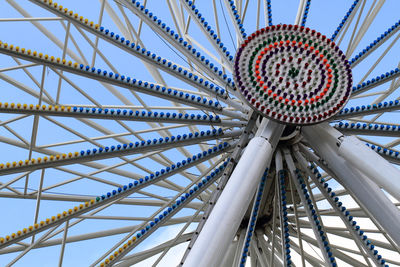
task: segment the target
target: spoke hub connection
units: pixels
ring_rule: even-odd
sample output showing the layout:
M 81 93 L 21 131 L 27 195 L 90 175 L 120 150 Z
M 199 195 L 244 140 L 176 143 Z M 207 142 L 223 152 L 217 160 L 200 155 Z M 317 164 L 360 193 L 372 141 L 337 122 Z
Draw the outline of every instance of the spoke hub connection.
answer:
M 284 124 L 301 125 L 307 125 L 319 123 L 328 119 L 340 111 L 347 102 L 351 94 L 352 82 L 352 72 L 349 64 L 344 54 L 335 43 L 325 36 L 318 32 L 304 27 L 283 24 L 264 28 L 252 34 L 245 40 L 236 53 L 234 71 L 234 76 L 236 85 L 251 107 L 264 116 Z

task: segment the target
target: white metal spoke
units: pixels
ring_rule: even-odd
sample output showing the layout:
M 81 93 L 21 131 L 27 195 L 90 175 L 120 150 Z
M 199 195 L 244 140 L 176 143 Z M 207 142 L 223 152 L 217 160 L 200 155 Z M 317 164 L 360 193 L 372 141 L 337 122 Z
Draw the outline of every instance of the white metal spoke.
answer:
M 371 8 L 363 22 L 360 27 L 360 28 L 353 41 L 349 46 L 348 56 L 352 55 L 354 51 L 372 23 L 379 11 L 382 7 L 385 1 L 386 0 L 379 0 L 377 4 L 375 5 L 371 5 Z
M 173 34 L 173 32 L 167 31 L 164 24 L 164 27 L 160 26 L 151 18 L 140 9 L 137 5 L 132 3 L 129 1 L 122 0 L 118 0 L 126 4 L 126 7 L 133 13 L 138 16 L 149 25 L 152 29 L 163 37 L 168 42 L 183 54 L 192 60 L 196 65 L 198 67 L 203 71 L 213 78 L 224 84 L 226 83 L 225 79 L 217 71 L 212 71 L 211 68 L 204 63 L 204 59 L 200 61 L 199 57 L 195 56 L 191 53 L 193 51 L 191 47 L 188 46 L 186 47 L 181 43 L 177 40 Z
M 178 199 L 183 193 L 188 191 L 188 190 L 199 181 L 194 181 L 176 195 L 168 202 L 158 210 L 150 216 L 151 220 L 155 222 L 155 225 L 151 226 L 150 230 L 145 231 L 144 233 L 148 232 L 150 234 L 167 220 L 162 221 L 159 223 L 157 222 L 163 218 L 162 215 L 157 218 L 156 214 L 158 214 L 164 209 L 168 207 L 172 207 L 168 212 L 164 211 L 163 215 L 166 217 L 168 216 L 172 216 L 177 212 L 188 204 L 197 195 L 209 186 L 209 184 L 206 184 L 208 180 L 210 184 L 220 177 L 222 173 L 223 168 L 222 167 L 220 174 L 213 172 L 214 173 L 213 177 L 209 176 L 208 175 L 209 179 L 199 183 L 205 183 L 202 189 L 199 184 L 199 189 L 191 194 L 185 195 L 186 197 L 182 196 L 179 201 Z M 91 266 L 97 265 L 101 261 L 109 254 L 120 246 L 126 241 L 131 238 L 133 234 L 148 223 L 148 221 L 144 221 L 139 227 L 134 228 L 131 232 L 115 245 L 104 254 L 95 262 Z M 139 240 L 127 248 L 126 247 L 122 254 L 121 252 L 115 256 L 115 261 L 117 261 L 125 255 L 132 249 L 148 236 L 149 235 L 144 236 L 140 240 L 141 234 L 136 234 Z M 203 178 L 206 174 L 210 172 L 215 166 L 211 166 L 205 173 L 199 176 L 199 180 Z M 177 207 L 173 208 L 172 203 L 177 199 L 176 204 Z M 132 240 L 133 241 L 137 239 L 135 236 Z M 182 200 L 183 204 L 179 205 Z M 143 231 L 140 232 L 143 234 Z
M 53 34 L 49 31 L 39 22 L 35 20 L 28 20 L 36 27 L 48 38 L 52 41 L 62 50 L 64 46 L 61 40 L 60 40 Z M 8 3 L 12 6 L 20 13 L 25 17 L 27 18 L 31 18 L 31 15 L 24 9 L 13 0 L 7 0 Z M 79 57 L 69 49 L 67 49 L 67 54 L 76 61 L 79 62 L 81 61 Z
M 337 138 L 341 135 L 328 128 L 323 130 L 319 125 L 312 130 L 324 131 L 330 133 L 326 138 L 328 142 L 322 143 L 315 139 L 315 133 L 311 133 L 312 129 L 307 129 L 306 135 L 308 140 L 312 140 L 315 147 L 319 153 L 323 152 L 324 160 L 328 161 L 335 173 L 341 183 L 345 185 L 350 192 L 355 195 L 358 200 L 362 202 L 364 206 L 382 226 L 384 228 L 388 231 L 394 240 L 396 240 L 396 230 L 392 228 L 394 224 L 383 226 L 387 223 L 382 220 L 378 213 L 386 212 L 390 213 L 391 218 L 395 218 L 392 216 L 400 216 L 400 212 L 376 184 L 356 170 L 351 168 L 337 153 L 328 155 L 327 151 L 337 149 L 336 142 Z M 366 202 L 361 199 L 367 196 L 369 200 Z M 360 192 L 368 190 L 368 196 Z M 385 203 L 385 209 L 379 208 L 383 203 Z M 347 178 L 344 177 L 353 177 L 353 179 Z M 373 198 L 369 197 L 374 194 Z M 336 164 L 333 167 L 332 164 Z M 379 204 L 377 203 L 379 198 Z
M 153 57 L 151 52 L 148 56 L 144 48 L 138 49 L 133 49 L 138 46 L 132 46 L 132 42 L 125 43 L 125 44 L 112 37 L 107 34 L 104 34 L 104 30 L 100 30 L 100 26 L 96 27 L 92 25 L 91 26 L 72 16 L 64 13 L 56 8 L 51 8 L 41 0 L 31 0 L 36 3 L 46 8 L 50 11 L 62 16 L 69 20 L 70 20 L 94 34 L 96 35 L 96 38 L 101 38 L 138 57 L 146 62 L 146 63 L 161 69 L 184 80 L 190 84 L 195 86 L 201 88 L 207 92 L 215 94 L 215 92 L 210 85 L 206 86 L 198 82 L 194 74 L 189 77 L 190 71 L 188 74 L 184 74 L 185 68 L 174 63 L 170 65 L 171 61 L 163 59 L 164 58 Z M 122 25 L 121 21 L 119 21 L 120 29 L 127 30 Z M 98 54 L 99 51 L 94 44 L 93 50 Z M 141 42 L 138 35 L 135 30 L 137 40 L 140 44 Z M 107 2 L 106 9 L 112 11 Z M 112 18 L 117 19 L 116 15 Z M 173 64 L 176 67 L 172 67 Z M 181 69 L 179 72 L 179 67 Z
M 274 0 L 167 0 L 163 1 L 131 0 L 65 1 L 43 0 L 16 1 L 8 0 L 1 4 L 0 83 L 3 92 L 0 102 L 0 189 L 0 205 L 4 208 L 0 239 L 0 261 L 9 265 L 36 265 L 45 260 L 48 265 L 69 266 L 77 263 L 98 267 L 142 265 L 149 266 L 267 266 L 399 266 L 400 245 L 400 187 L 396 182 L 400 177 L 400 135 L 399 110 L 400 66 L 397 52 L 400 24 L 394 13 L 399 3 L 382 0 L 354 0 L 344 5 L 325 3 L 326 9 L 316 15 L 319 3 L 309 0 L 302 0 L 286 5 Z M 294 11 L 293 26 L 284 22 Z M 366 38 L 373 41 L 365 47 Z

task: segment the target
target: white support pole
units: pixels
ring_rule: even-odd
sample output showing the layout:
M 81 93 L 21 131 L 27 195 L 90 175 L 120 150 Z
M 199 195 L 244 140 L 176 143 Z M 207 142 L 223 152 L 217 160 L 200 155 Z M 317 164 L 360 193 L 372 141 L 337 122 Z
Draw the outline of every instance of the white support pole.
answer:
M 303 18 L 304 10 L 306 2 L 305 0 L 299 0 L 298 10 L 297 13 L 295 21 L 295 25 L 299 25 L 301 21 L 302 16 Z
M 270 266 L 274 266 L 275 254 L 275 238 L 277 230 L 276 222 L 277 216 L 277 209 L 278 211 L 277 204 L 278 198 L 276 188 L 275 186 L 274 195 L 273 201 L 272 224 L 272 237 L 270 243 L 271 241 L 271 253 L 269 259 L 269 264 Z
M 246 229 L 244 228 L 243 227 L 240 231 L 238 236 L 237 239 L 238 240 L 235 252 L 232 266 L 239 266 L 239 263 L 241 259 L 242 254 L 242 250 L 246 237 Z
M 342 141 L 339 148 L 339 154 L 378 185 L 389 193 L 399 201 L 400 201 L 400 170 L 395 167 L 375 152 L 369 148 L 354 136 L 345 136 Z
M 66 242 L 67 235 L 68 233 L 69 221 L 66 221 L 65 224 L 63 236 L 61 246 L 61 250 L 59 258 L 59 267 L 62 267 L 63 263 L 64 254 Z
M 400 221 L 400 210 L 396 207 L 379 187 L 372 181 L 355 168 L 339 154 L 340 139 L 339 138 L 343 135 L 327 124 L 318 124 L 320 125 L 303 127 L 302 130 L 303 135 L 310 144 L 313 149 L 327 162 L 327 164 L 334 173 L 339 182 L 343 185 L 373 217 L 388 234 L 396 244 L 400 246 L 400 226 L 398 222 Z
M 312 210 L 318 211 L 316 205 L 314 205 L 315 209 L 306 204 L 307 203 L 307 199 L 305 195 L 307 191 L 303 191 L 302 185 L 297 177 L 296 172 L 296 167 L 290 152 L 286 147 L 283 150 L 285 161 L 289 170 L 292 181 L 301 200 L 301 202 L 305 204 L 304 209 L 307 215 L 309 222 L 314 233 L 317 244 L 321 251 L 322 255 L 325 260 L 325 264 L 324 265 L 328 267 L 335 263 L 335 259 L 329 254 L 329 250 L 325 249 L 331 247 L 329 243 L 327 245 L 324 241 L 329 242 L 326 233 L 324 234 L 325 229 L 321 223 L 322 228 L 319 229 L 318 226 L 313 218 L 316 214 L 318 222 L 323 222 L 317 211 L 313 215 Z M 310 191 L 307 193 L 312 194 L 312 192 Z M 305 179 L 309 179 L 306 176 Z
M 263 248 L 259 240 L 259 238 L 263 238 L 262 235 L 259 237 L 257 232 L 256 232 L 254 237 L 255 239 L 253 242 L 254 248 L 255 246 L 255 251 L 257 255 L 258 260 L 261 266 L 262 267 L 269 267 L 267 257 L 266 259 L 266 254 L 264 253 Z M 265 246 L 264 250 L 267 249 Z
M 280 188 L 280 173 L 283 169 L 283 164 L 282 155 L 280 150 L 279 148 L 276 152 L 275 157 L 275 166 L 276 172 L 275 185 L 275 189 L 277 193 L 278 201 L 277 200 L 279 214 L 281 239 L 282 240 L 281 245 L 281 252 L 284 257 L 286 257 L 284 239 L 285 241 L 285 232 L 283 231 L 284 227 L 283 209 L 282 200 L 282 194 Z M 284 259 L 283 262 L 284 267 L 287 267 L 287 260 Z
M 283 267 L 283 257 L 278 248 L 280 245 L 280 240 L 278 239 L 279 233 L 278 229 L 275 226 L 275 230 L 268 227 L 264 233 L 267 237 L 269 241 L 270 239 L 271 244 L 272 245 L 268 244 L 264 238 L 260 239 L 261 243 L 264 243 L 264 247 L 265 247 L 272 250 L 270 251 L 275 253 L 271 253 L 272 258 L 270 258 L 272 263 L 269 265 L 274 267 L 276 266 Z M 273 237 L 276 236 L 276 238 Z
M 219 266 L 235 235 L 253 196 L 260 179 L 265 170 L 269 165 L 274 151 L 284 128 L 284 126 L 268 120 L 264 118 L 255 136 L 249 143 L 231 176 L 225 188 L 222 193 L 186 259 L 183 266 L 188 267 L 200 267 Z
M 300 253 L 299 253 L 301 257 L 302 267 L 306 267 L 304 252 L 303 246 L 303 242 L 301 236 L 301 227 L 299 223 L 297 208 L 297 204 L 295 200 L 294 189 L 292 179 L 289 178 L 289 185 L 291 196 L 292 201 L 293 205 L 293 209 L 294 213 L 296 226 L 297 238 L 298 240 Z
M 229 246 L 227 251 L 224 257 L 222 262 L 221 263 L 220 267 L 229 267 L 234 266 L 233 263 L 235 259 L 235 253 L 237 248 L 242 246 L 240 246 L 238 241 L 233 241 Z
M 259 266 L 258 261 L 258 259 L 253 245 L 254 241 L 252 241 L 249 249 L 250 251 L 250 266 Z

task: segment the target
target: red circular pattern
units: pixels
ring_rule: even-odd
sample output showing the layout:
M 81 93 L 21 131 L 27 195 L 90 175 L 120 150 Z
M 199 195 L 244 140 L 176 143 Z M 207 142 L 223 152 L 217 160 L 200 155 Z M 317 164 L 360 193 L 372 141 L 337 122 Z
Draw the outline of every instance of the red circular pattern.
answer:
M 290 25 L 278 25 L 262 29 L 248 37 L 237 51 L 235 61 L 235 83 L 251 106 L 265 116 L 286 124 L 307 125 L 324 121 L 340 111 L 350 96 L 352 84 L 352 76 L 350 67 L 342 51 L 332 42 L 324 36 L 317 32 L 308 28 Z

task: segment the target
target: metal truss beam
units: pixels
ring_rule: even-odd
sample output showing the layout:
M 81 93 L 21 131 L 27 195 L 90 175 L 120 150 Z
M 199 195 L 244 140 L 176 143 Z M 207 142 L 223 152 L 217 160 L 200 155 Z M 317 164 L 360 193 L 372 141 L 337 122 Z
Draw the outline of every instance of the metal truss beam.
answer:
M 328 188 L 324 186 L 322 180 L 318 181 L 318 179 L 314 173 L 320 174 L 317 169 L 312 173 L 306 161 L 298 151 L 295 151 L 294 153 L 297 160 L 302 166 L 303 170 L 306 170 L 307 173 L 312 180 L 317 186 L 320 191 L 324 196 L 331 206 L 335 211 L 336 216 L 337 216 L 342 220 L 354 241 L 355 241 L 360 251 L 363 255 L 368 254 L 370 258 L 374 261 L 378 267 L 380 263 L 375 253 L 375 256 L 373 249 L 370 249 L 370 245 L 367 245 L 363 239 L 363 235 L 359 234 L 359 230 L 356 230 L 356 223 L 350 218 L 343 213 L 341 205 L 338 204 L 338 200 L 335 199 L 335 195 L 333 191 L 328 193 Z M 326 227 L 324 231 L 329 231 Z M 366 259 L 367 263 L 369 261 Z
M 351 23 L 357 11 L 360 4 L 363 0 L 359 1 L 360 0 L 355 0 L 349 9 L 345 16 L 342 20 L 330 39 L 332 40 L 330 41 L 335 41 L 336 38 L 340 35 L 342 30 L 344 26 L 346 26 Z M 354 10 L 354 14 L 353 12 Z M 347 30 L 347 27 L 346 28 Z
M 121 263 L 119 263 L 115 265 L 116 267 L 131 266 L 149 258 L 158 254 L 162 252 L 166 249 L 171 247 L 173 245 L 179 245 L 179 244 L 187 242 L 191 240 L 192 233 L 191 232 L 182 235 L 175 240 L 170 240 L 163 243 L 153 248 L 132 254 L 133 255 L 128 255 L 123 258 L 122 257 Z
M 369 178 L 399 201 L 400 201 L 400 170 L 395 167 L 381 156 L 370 149 L 367 146 L 354 136 L 346 136 L 340 140 L 338 154 L 341 156 L 361 172 L 365 174 Z
M 336 255 L 337 258 L 353 266 L 368 267 L 366 264 L 364 264 L 358 260 L 342 252 L 338 249 L 334 247 L 331 248 L 331 249 L 334 255 Z M 318 246 L 318 242 L 316 240 L 305 234 L 301 234 L 302 239 L 308 243 L 314 246 Z M 294 234 L 296 234 L 294 230 L 289 231 Z
M 25 17 L 26 20 L 30 22 L 41 32 L 58 47 L 63 51 L 64 45 L 63 41 L 59 39 L 44 26 L 43 26 L 39 20 L 32 19 L 32 17 L 25 9 L 20 6 L 19 6 L 17 2 L 13 0 L 6 0 L 10 5 L 18 11 L 21 15 Z M 66 49 L 66 53 L 73 59 L 77 62 L 81 62 L 81 58 L 77 55 L 70 49 Z
M 78 202 L 83 203 L 87 202 L 91 200 L 97 196 L 77 195 L 65 195 L 46 193 L 41 193 L 41 199 L 44 200 L 60 201 L 67 202 Z M 160 200 L 142 199 L 129 198 L 125 198 L 115 202 L 116 204 L 127 205 L 132 205 L 153 206 L 161 206 L 166 203 Z M 0 192 L 0 198 L 5 198 L 26 199 L 30 199 L 34 200 L 37 198 L 36 195 L 19 195 L 14 193 L 8 192 Z M 195 202 L 188 205 L 187 208 L 197 209 L 200 207 L 200 203 L 195 203 Z
M 224 188 L 232 172 L 240 157 L 243 150 L 247 144 L 250 137 L 251 132 L 256 124 L 257 116 L 254 112 L 252 114 L 246 127 L 245 127 L 236 147 L 231 155 L 230 160 L 226 169 L 217 187 L 214 191 L 212 196 L 204 213 L 201 221 L 200 221 L 182 258 L 180 265 L 183 265 L 183 263 L 186 259 L 197 238 L 208 218 Z M 239 239 L 238 246 L 242 243 Z M 239 252 L 234 255 L 240 254 Z
M 100 26 L 83 18 L 82 19 L 75 13 L 65 12 L 55 7 L 47 1 L 41 0 L 30 0 L 30 1 L 55 14 L 92 33 L 97 37 L 114 45 L 156 67 L 178 78 L 183 80 L 193 86 L 213 95 L 218 94 L 218 91 L 215 91 L 213 83 L 200 83 L 197 77 L 187 69 L 172 62 L 172 61 L 162 58 L 158 59 L 159 57 L 153 53 L 143 48 L 138 50 L 132 47 L 133 40 L 130 41 L 121 36 L 112 36 L 100 30 Z M 224 93 L 219 97 L 224 98 L 228 96 Z M 181 71 L 177 70 L 181 67 Z M 174 64 L 177 67 L 173 67 Z
M 296 168 L 290 152 L 290 151 L 284 148 L 284 157 L 287 165 L 290 172 L 293 183 L 304 206 L 306 213 L 316 239 L 316 242 L 321 251 L 325 261 L 325 266 L 334 266 L 333 264 L 337 262 L 330 252 L 331 246 L 328 239 L 323 226 L 321 223 L 322 221 L 315 209 L 318 208 L 312 205 L 312 202 L 309 198 L 308 191 L 305 184 L 302 176 Z
M 400 165 L 400 152 L 386 147 L 382 147 L 378 145 L 375 145 L 367 143 L 367 147 L 368 146 L 373 150 L 384 158 L 388 161 L 394 164 Z
M 134 226 L 126 226 L 124 227 L 116 228 L 112 229 L 78 235 L 70 236 L 66 238 L 65 243 L 71 243 L 93 239 L 105 237 L 122 234 L 129 232 Z M 62 244 L 62 238 L 54 238 L 56 239 L 45 240 L 37 245 L 34 249 L 53 246 L 57 246 Z M 19 246 L 11 246 L 0 250 L 0 255 L 5 254 L 21 251 L 25 250 L 25 246 Z M 164 226 L 175 225 L 181 222 L 173 219 L 168 222 L 164 224 Z M 148 251 L 152 251 L 151 249 Z M 186 234 L 189 235 L 190 233 Z
M 240 223 L 247 209 L 260 178 L 265 170 L 269 166 L 273 153 L 285 126 L 263 119 L 256 135 L 249 143 L 245 151 L 241 157 L 226 186 L 214 207 L 194 245 L 184 263 L 183 266 L 217 266 L 222 260 L 238 229 Z M 215 232 L 216 226 L 221 224 L 226 226 L 224 231 Z M 243 176 L 248 178 L 243 180 Z
M 32 171 L 38 169 L 60 166 L 71 164 L 89 162 L 97 160 L 112 158 L 118 156 L 129 155 L 148 152 L 151 151 L 162 150 L 195 144 L 204 141 L 213 140 L 222 138 L 239 136 L 242 131 L 233 131 L 225 134 L 221 131 L 212 133 L 194 134 L 176 137 L 174 136 L 163 138 L 127 144 L 119 144 L 116 146 L 101 148 L 90 149 L 72 153 L 54 155 L 47 157 L 29 160 L 10 163 L 6 163 L 5 165 L 0 165 L 0 175 L 23 172 L 24 171 Z
M 23 48 L 5 43 L 0 43 L 0 53 L 6 54 L 12 56 L 58 69 L 102 82 L 118 86 L 124 88 L 176 102 L 219 113 L 223 111 L 221 105 L 217 101 L 215 102 L 199 96 L 191 95 L 158 85 L 143 81 L 134 79 L 110 72 L 104 71 L 81 64 L 69 62 L 44 55 L 35 51 L 26 50 Z M 234 114 L 234 112 L 229 112 Z
M 394 80 L 400 76 L 400 71 L 397 67 L 395 69 L 380 75 L 366 82 L 362 82 L 362 83 L 358 85 L 353 87 L 351 97 L 353 97 L 372 89 L 389 81 L 393 81 Z
M 130 232 L 130 233 L 91 265 L 91 267 L 97 265 L 100 261 L 114 250 L 118 251 L 113 253 L 109 258 L 105 260 L 105 265 L 108 265 L 108 260 L 111 260 L 110 265 L 112 265 L 120 260 L 155 231 L 183 208 L 211 185 L 220 178 L 227 163 L 226 161 L 214 170 L 212 170 L 213 166 L 206 172 L 211 174 L 201 180 L 196 186 L 196 181 L 193 182 L 180 192 L 163 207 L 165 209 L 163 213 L 161 209 L 157 211 L 150 216 L 149 223 L 145 222 Z M 122 244 L 128 240 L 135 232 L 139 232 L 130 240 L 132 240 L 131 244 L 125 243 L 123 247 Z M 115 249 L 119 247 L 121 248 L 117 250 Z M 160 213 L 161 211 L 161 215 L 156 215 Z M 200 180 L 203 177 L 199 177 Z
M 377 124 L 345 123 L 341 122 L 334 125 L 334 128 L 343 133 L 347 135 L 357 135 L 378 136 L 400 137 L 400 127 L 392 124 Z
M 370 26 L 379 12 L 383 5 L 386 0 L 379 0 L 377 4 L 375 6 L 371 5 L 371 9 L 368 13 L 364 21 L 361 25 L 359 30 L 355 37 L 355 38 L 351 44 L 349 44 L 349 45 L 348 51 L 350 56 L 354 51 L 367 31 Z M 350 63 L 354 68 L 354 61 L 350 59 Z
M 217 149 L 213 152 L 209 153 L 203 157 L 196 158 L 187 164 L 179 164 L 175 167 L 157 172 L 139 180 L 119 188 L 113 191 L 99 197 L 93 198 L 81 205 L 77 206 L 62 214 L 58 214 L 56 219 L 54 215 L 51 220 L 47 219 L 45 224 L 37 225 L 34 230 L 33 228 L 10 239 L 2 242 L 0 242 L 0 248 L 19 241 L 50 228 L 55 225 L 59 225 L 59 224 L 97 208 L 115 202 L 136 192 L 141 189 L 165 179 L 181 171 L 191 167 L 199 162 L 202 162 L 214 156 L 213 154 L 221 154 L 226 149 Z
M 388 234 L 394 241 L 398 245 L 400 245 L 400 225 L 395 222 L 400 221 L 400 211 L 377 185 L 373 181 L 366 177 L 339 155 L 337 144 L 341 134 L 326 124 L 321 124 L 316 126 L 303 127 L 302 132 L 304 136 L 316 152 L 320 155 L 322 159 L 326 161 L 330 168 L 335 174 L 335 176 L 338 180 L 352 195 L 366 209 Z
M 230 53 L 221 41 L 220 38 L 208 23 L 203 14 L 201 14 L 192 1 L 184 0 L 180 0 L 183 6 L 199 27 L 202 32 L 219 55 L 223 58 L 223 62 L 227 63 L 228 70 L 232 73 L 233 71 L 233 59 L 229 57 Z
M 372 42 L 364 49 L 356 55 L 353 59 L 349 60 L 352 68 L 353 68 L 359 64 L 364 59 L 368 56 L 383 44 L 391 37 L 400 30 L 400 21 L 398 21 L 391 27 L 390 27 L 384 32 L 375 40 Z M 351 54 L 355 51 L 355 47 L 351 50 Z M 371 22 L 368 23 L 372 23 L 373 17 L 372 19 L 368 18 Z M 358 44 L 359 40 L 357 43 Z
M 364 106 L 359 106 L 342 109 L 338 114 L 333 117 L 334 120 L 338 120 L 350 118 L 355 118 L 373 114 L 379 114 L 385 112 L 387 112 L 396 111 L 400 109 L 400 101 L 398 100 L 394 100 L 396 101 L 383 102 L 371 105 Z
M 23 114 L 30 115 L 53 116 L 81 118 L 101 119 L 110 120 L 133 121 L 157 122 L 164 123 L 174 123 L 200 125 L 218 125 L 234 127 L 240 127 L 245 126 L 246 122 L 242 121 L 222 120 L 217 116 L 191 114 L 155 112 L 140 111 L 136 111 L 124 109 L 123 110 L 117 109 L 88 108 L 73 106 L 64 107 L 48 105 L 34 105 L 7 103 L 0 103 L 0 113 Z
M 236 34 L 237 40 L 238 38 L 239 43 L 243 42 L 246 37 L 245 29 L 243 27 L 242 22 L 240 18 L 240 15 L 237 10 L 235 4 L 234 6 L 234 1 L 228 0 L 221 0 L 223 1 L 230 16 L 232 24 L 233 24 Z
M 137 1 L 132 2 L 127 0 L 117 0 L 117 2 L 124 4 L 130 11 L 136 15 L 141 19 L 151 28 L 173 46 L 180 52 L 194 62 L 194 64 L 211 77 L 215 79 L 220 83 L 230 87 L 225 87 L 229 90 L 232 90 L 232 79 L 227 77 L 227 75 L 222 73 L 220 70 L 207 60 L 198 52 L 192 46 L 187 44 L 188 43 L 180 39 L 180 37 L 164 23 L 153 14 L 155 13 L 146 11 L 142 5 Z M 232 59 L 234 57 L 231 55 Z

